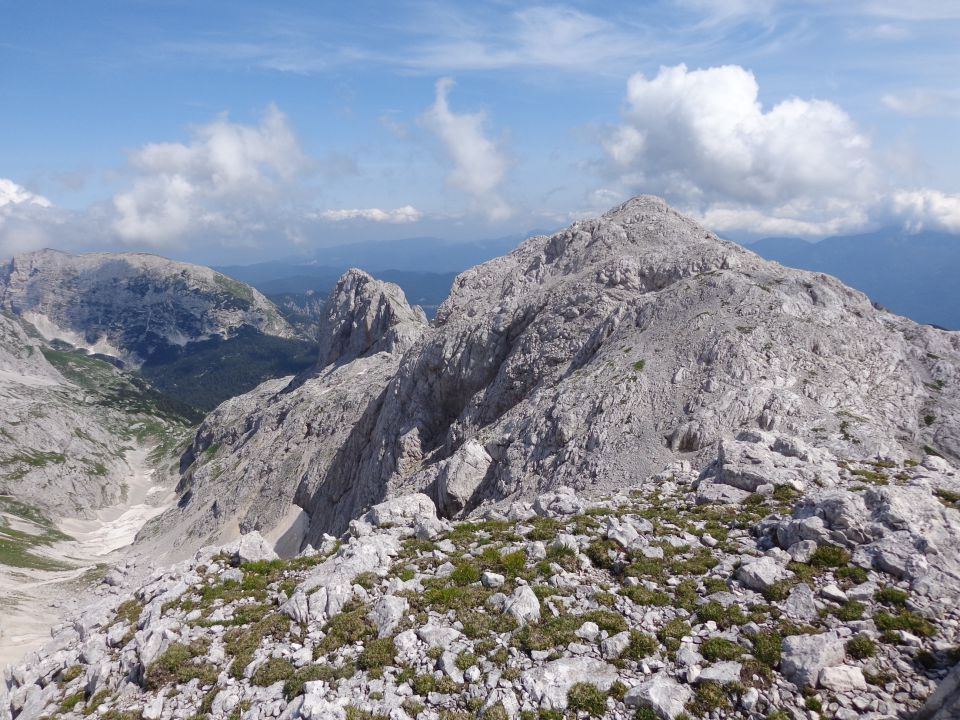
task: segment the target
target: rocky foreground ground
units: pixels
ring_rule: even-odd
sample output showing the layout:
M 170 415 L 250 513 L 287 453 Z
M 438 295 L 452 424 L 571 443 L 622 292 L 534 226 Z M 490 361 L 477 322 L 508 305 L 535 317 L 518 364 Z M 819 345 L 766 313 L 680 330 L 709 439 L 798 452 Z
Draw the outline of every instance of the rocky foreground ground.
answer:
M 329 537 L 292 559 L 279 560 L 256 532 L 220 549 L 212 547 L 130 589 L 122 568 L 111 572 L 99 589 L 100 601 L 75 621 L 56 628 L 50 644 L 5 675 L 0 686 L 0 719 L 45 717 L 165 720 L 176 718 L 363 718 L 418 719 L 492 718 L 888 718 L 913 716 L 960 658 L 960 610 L 957 606 L 960 530 L 960 477 L 944 459 L 928 455 L 920 462 L 828 462 L 808 448 L 766 433 L 748 433 L 722 443 L 717 459 L 700 475 L 681 462 L 615 495 L 589 500 L 564 487 L 464 521 L 438 520 L 432 499 L 415 493 L 376 505 L 340 538 Z

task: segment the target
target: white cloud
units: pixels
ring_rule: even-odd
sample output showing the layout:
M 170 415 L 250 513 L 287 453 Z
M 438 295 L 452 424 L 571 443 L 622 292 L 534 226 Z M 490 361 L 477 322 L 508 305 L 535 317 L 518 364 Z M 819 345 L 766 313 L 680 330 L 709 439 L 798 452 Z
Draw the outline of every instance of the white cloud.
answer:
M 797 227 L 818 233 L 827 228 L 844 229 L 863 219 L 863 208 L 876 200 L 878 180 L 869 141 L 846 112 L 832 102 L 789 98 L 765 110 L 758 99 L 759 87 L 752 73 L 737 65 L 689 71 L 686 66 L 664 67 L 651 79 L 640 73 L 629 78 L 623 124 L 612 129 L 604 143 L 608 173 L 630 192 L 655 192 L 706 218 L 711 217 L 726 229 Z
M 908 3 L 901 0 L 863 0 L 860 4 L 860 9 L 865 15 L 918 22 L 929 21 L 943 21 L 960 19 L 960 5 L 954 0 L 912 0 Z
M 756 22 L 769 23 L 773 20 L 778 0 L 675 0 L 675 4 L 681 8 L 696 13 L 702 27 L 713 27 L 748 22 Z
M 351 220 L 363 220 L 382 223 L 398 224 L 416 222 L 423 218 L 423 213 L 412 206 L 408 205 L 391 210 L 384 210 L 377 208 L 353 209 L 341 209 L 329 210 L 319 213 L 318 217 L 324 220 L 335 222 Z
M 51 207 L 52 203 L 46 198 L 40 195 L 30 192 L 23 187 L 9 179 L 4 178 L 0 178 L 0 208 L 21 205 L 35 205 L 41 207 Z
M 918 231 L 928 228 L 940 229 L 949 232 L 960 233 L 960 195 L 950 195 L 937 190 L 922 189 L 918 190 L 900 190 L 893 194 L 893 211 L 903 218 L 908 229 Z
M 602 70 L 609 72 L 611 65 L 639 57 L 649 52 L 651 42 L 642 42 L 635 27 L 629 30 L 609 20 L 568 7 L 534 6 L 514 12 L 507 17 L 498 17 L 495 24 L 487 26 L 477 17 L 465 17 L 458 14 L 440 18 L 441 22 L 432 24 L 433 38 L 410 49 L 407 62 L 415 67 L 452 71 L 501 69 L 515 67 L 555 68 L 580 72 Z
M 918 88 L 901 94 L 884 94 L 880 100 L 888 108 L 902 115 L 917 117 L 932 116 L 960 116 L 960 90 L 947 90 L 927 88 Z
M 437 81 L 435 102 L 421 118 L 421 123 L 438 138 L 453 166 L 448 181 L 472 197 L 477 205 L 493 220 L 502 220 L 511 216 L 511 209 L 501 195 L 499 189 L 506 175 L 510 162 L 502 148 L 485 134 L 486 117 L 485 113 L 454 113 L 448 105 L 448 94 L 454 84 L 452 79 L 446 78 Z
M 258 126 L 248 126 L 231 122 L 224 116 L 195 129 L 190 143 L 150 143 L 131 153 L 128 161 L 135 175 L 131 189 L 114 196 L 113 204 L 116 215 L 112 228 L 122 241 L 161 247 L 176 242 L 188 233 L 217 229 L 257 227 L 257 218 L 269 205 L 283 200 L 284 192 L 309 164 L 284 114 L 271 105 Z
M 52 203 L 46 198 L 30 191 L 10 179 L 0 178 L 0 258 L 6 257 L 22 252 L 41 248 L 49 244 L 49 238 L 44 229 L 45 224 L 56 219 L 57 212 Z

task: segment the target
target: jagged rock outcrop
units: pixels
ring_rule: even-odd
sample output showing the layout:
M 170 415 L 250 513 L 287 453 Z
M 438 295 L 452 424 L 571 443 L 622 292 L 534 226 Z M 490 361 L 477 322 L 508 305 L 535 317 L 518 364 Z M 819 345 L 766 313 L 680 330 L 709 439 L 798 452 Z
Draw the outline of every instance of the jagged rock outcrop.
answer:
M 198 435 L 198 448 L 214 446 L 213 437 L 228 439 L 216 461 L 223 488 L 290 498 L 311 517 L 306 542 L 343 529 L 365 504 L 407 492 L 427 492 L 450 516 L 564 485 L 598 492 L 628 484 L 683 458 L 700 470 L 714 464 L 701 489 L 702 501 L 742 502 L 751 492 L 784 486 L 800 489 L 837 484 L 836 460 L 919 458 L 931 451 L 956 459 L 960 453 L 960 336 L 891 315 L 830 276 L 787 269 L 715 236 L 655 198 L 640 196 L 596 219 L 581 221 L 554 236 L 530 238 L 511 254 L 462 273 L 431 328 L 424 330 L 395 366 L 370 368 L 342 362 L 330 370 L 331 389 L 352 411 L 314 417 L 309 431 L 288 421 L 280 408 L 269 422 L 261 408 L 281 389 L 275 383 L 217 410 Z M 324 344 L 327 358 L 396 343 L 369 296 L 348 292 L 346 302 L 329 301 Z M 289 473 L 284 481 L 273 471 L 293 451 L 337 460 Z M 255 459 L 244 455 L 242 439 L 266 423 L 280 428 Z M 295 395 L 325 391 L 316 381 L 307 389 L 288 388 L 286 403 L 296 403 Z M 194 478 L 212 464 L 194 452 Z M 268 527 L 272 518 L 244 525 Z M 381 298 L 377 308 L 397 305 Z M 358 308 L 365 325 L 354 325 Z M 369 284 L 348 278 L 359 289 Z
M 324 367 L 335 363 L 342 364 L 356 358 L 374 355 L 380 352 L 399 354 L 410 347 L 419 335 L 428 319 L 420 308 L 409 306 L 402 290 L 394 284 L 378 281 L 363 271 L 351 269 L 341 277 L 324 307 L 319 326 L 318 339 L 321 350 L 320 365 Z
M 244 328 L 279 337 L 291 337 L 293 332 L 274 307 L 259 291 L 210 269 L 142 253 L 94 253 L 76 256 L 51 249 L 19 255 L 0 266 L 0 308 L 30 321 L 47 340 L 59 340 L 90 351 L 110 355 L 136 366 L 170 348 L 176 348 L 217 336 L 227 338 Z
M 321 356 L 316 367 L 296 378 L 284 378 L 265 383 L 252 392 L 226 401 L 203 422 L 183 462 L 185 469 L 180 489 L 183 494 L 180 504 L 143 531 L 143 539 L 158 538 L 167 550 L 170 543 L 190 550 L 215 538 L 223 539 L 239 532 L 260 530 L 279 542 L 285 536 L 296 553 L 310 523 L 325 527 L 339 527 L 382 498 L 384 494 L 371 484 L 351 486 L 331 481 L 331 469 L 365 440 L 364 428 L 372 422 L 402 355 L 426 328 L 426 318 L 418 308 L 410 308 L 398 286 L 377 281 L 362 271 L 351 270 L 341 278 L 325 304 L 321 326 Z

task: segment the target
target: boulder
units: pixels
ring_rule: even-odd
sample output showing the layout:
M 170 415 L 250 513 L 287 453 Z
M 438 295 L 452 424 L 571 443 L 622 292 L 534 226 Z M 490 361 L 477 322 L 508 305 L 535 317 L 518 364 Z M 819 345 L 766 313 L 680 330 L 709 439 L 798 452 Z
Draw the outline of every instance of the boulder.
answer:
M 515 618 L 519 623 L 523 624 L 539 621 L 541 614 L 540 602 L 533 590 L 528 585 L 523 585 L 516 588 L 513 594 L 506 599 L 504 606 L 504 612 Z
M 272 545 L 257 532 L 257 530 L 243 535 L 236 541 L 224 549 L 232 558 L 233 564 L 238 565 L 248 562 L 265 561 L 270 561 L 278 559 L 278 555 L 274 551 Z
M 585 657 L 570 657 L 547 662 L 523 673 L 520 680 L 521 685 L 532 701 L 544 709 L 553 710 L 564 710 L 567 706 L 567 693 L 573 685 L 579 682 L 589 682 L 603 691 L 607 691 L 618 676 L 615 668 L 602 661 Z
M 836 692 L 845 692 L 867 690 L 867 684 L 862 671 L 859 667 L 844 665 L 827 667 L 820 670 L 818 678 L 819 687 Z
M 781 661 L 781 671 L 789 680 L 797 685 L 806 685 L 815 686 L 821 669 L 841 665 L 846 655 L 843 641 L 835 630 L 830 632 L 814 635 L 803 635 L 789 636 L 784 640 Z
M 402 619 L 408 608 L 408 602 L 405 598 L 389 595 L 385 595 L 376 599 L 371 606 L 370 615 L 371 620 L 376 624 L 379 638 L 383 638 L 392 634 L 394 630 Z
M 436 484 L 439 507 L 445 515 L 452 516 L 464 509 L 484 479 L 493 460 L 482 445 L 472 438 L 466 442 L 449 458 L 441 463 L 437 473 Z
M 772 557 L 764 556 L 747 562 L 737 570 L 736 578 L 744 587 L 761 592 L 772 589 L 784 581 L 793 577 L 793 573 L 781 565 Z
M 415 493 L 397 497 L 374 506 L 369 510 L 365 517 L 368 522 L 375 527 L 394 526 L 414 526 L 418 520 L 429 519 L 436 519 L 436 507 L 433 502 L 428 496 L 421 493 Z
M 681 684 L 662 671 L 652 678 L 639 685 L 632 688 L 625 693 L 624 702 L 629 707 L 650 707 L 661 720 L 673 720 L 686 711 L 685 707 L 692 695 L 691 689 L 686 685 Z

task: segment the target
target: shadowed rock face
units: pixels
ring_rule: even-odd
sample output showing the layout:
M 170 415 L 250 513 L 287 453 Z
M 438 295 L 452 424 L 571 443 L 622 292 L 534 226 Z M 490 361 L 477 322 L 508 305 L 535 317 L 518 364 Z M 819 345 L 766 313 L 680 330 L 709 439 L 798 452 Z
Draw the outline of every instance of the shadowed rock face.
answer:
M 181 263 L 146 254 L 95 253 L 76 256 L 50 249 L 16 256 L 0 268 L 0 307 L 31 322 L 48 339 L 58 339 L 89 350 L 113 355 L 137 366 L 158 352 L 216 336 L 227 338 L 246 326 L 268 335 L 291 337 L 294 333 L 270 302 L 255 289 L 205 267 Z
M 362 271 L 350 270 L 341 278 L 324 305 L 321 326 L 321 357 L 315 367 L 299 376 L 267 382 L 250 393 L 226 401 L 204 421 L 182 462 L 181 503 L 142 533 L 146 537 L 159 534 L 188 549 L 205 539 L 254 530 L 268 531 L 283 523 L 293 505 L 300 506 L 318 518 L 327 511 L 325 525 L 341 524 L 383 495 L 373 486 L 346 487 L 331 481 L 331 469 L 363 434 L 362 429 L 374 417 L 402 355 L 428 326 L 420 308 L 411 308 L 398 286 L 377 281 Z
M 356 272 L 345 276 L 327 304 L 323 358 L 335 364 L 284 391 L 277 382 L 224 405 L 201 428 L 195 449 L 220 445 L 218 459 L 195 456 L 192 478 L 218 467 L 216 487 L 294 499 L 312 518 L 306 541 L 316 541 L 324 531 L 338 532 L 369 503 L 404 492 L 427 491 L 447 513 L 466 513 L 484 504 L 533 495 L 560 485 L 599 492 L 631 484 L 682 458 L 702 470 L 743 456 L 732 438 L 743 431 L 773 433 L 771 469 L 796 463 L 791 480 L 809 485 L 835 482 L 835 458 L 918 457 L 926 445 L 953 459 L 960 455 L 960 337 L 889 314 L 832 277 L 784 268 L 718 238 L 656 198 L 640 197 L 550 237 L 533 237 L 510 254 L 460 274 L 430 329 L 390 290 Z M 733 489 L 764 484 L 743 464 L 726 470 Z M 282 403 L 319 403 L 315 412 L 303 410 L 297 425 L 279 408 Z M 297 464 L 297 472 L 275 472 L 304 453 L 327 458 L 321 466 Z M 273 434 L 251 460 L 244 448 L 266 428 Z M 269 528 L 269 518 L 246 515 L 250 527 Z M 208 512 L 202 535 L 224 524 Z M 196 482 L 186 507 L 196 503 Z M 716 446 L 727 438 L 721 458 Z

